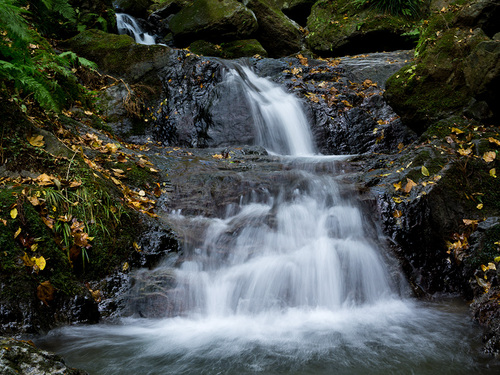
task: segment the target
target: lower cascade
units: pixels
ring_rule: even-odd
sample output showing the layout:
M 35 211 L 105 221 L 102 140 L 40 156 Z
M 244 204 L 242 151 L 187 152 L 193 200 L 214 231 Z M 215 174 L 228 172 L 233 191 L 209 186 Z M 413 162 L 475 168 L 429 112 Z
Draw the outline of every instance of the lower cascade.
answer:
M 129 296 L 129 315 L 114 322 L 90 326 L 72 326 L 54 330 L 36 342 L 64 356 L 68 365 L 81 368 L 92 374 L 440 374 L 486 374 L 495 372 L 475 356 L 477 333 L 467 318 L 463 306 L 452 303 L 427 303 L 413 300 L 394 259 L 384 248 L 384 240 L 359 207 L 354 189 L 341 178 L 345 157 L 316 155 L 305 114 L 300 109 L 300 102 L 280 88 L 243 67 L 236 66 L 229 69 L 226 79 L 245 92 L 250 103 L 260 144 L 268 149 L 280 167 L 269 171 L 269 179 L 273 181 L 273 190 L 258 185 L 237 204 L 229 205 L 224 216 L 216 218 L 184 215 L 180 212 L 169 213 L 168 222 L 180 233 L 195 229 L 202 237 L 186 236 L 182 255 L 168 257 L 156 269 L 135 271 L 136 283 Z M 146 283 L 138 282 L 149 278 L 156 283 L 154 294 Z

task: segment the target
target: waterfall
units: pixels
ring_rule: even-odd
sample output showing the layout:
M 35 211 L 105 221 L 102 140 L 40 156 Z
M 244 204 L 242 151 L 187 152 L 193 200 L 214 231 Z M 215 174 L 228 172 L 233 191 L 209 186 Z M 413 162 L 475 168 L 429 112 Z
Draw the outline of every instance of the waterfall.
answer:
M 63 355 L 69 365 L 83 368 L 93 374 L 348 374 L 490 374 L 497 373 L 471 359 L 471 343 L 478 339 L 463 313 L 452 306 L 427 306 L 408 299 L 394 274 L 400 275 L 390 256 L 382 251 L 376 229 L 368 225 L 356 201 L 355 188 L 339 185 L 335 157 L 316 155 L 306 118 L 297 99 L 272 83 L 255 75 L 250 69 L 232 65 L 225 79 L 243 90 L 252 104 L 251 109 L 261 145 L 282 156 L 260 157 L 261 165 L 248 164 L 248 171 L 261 167 L 273 189 L 256 184 L 254 191 L 242 197 L 241 203 L 227 207 L 227 214 L 221 218 L 192 217 L 176 212 L 169 216 L 170 223 L 180 234 L 202 228 L 186 237 L 182 255 L 169 257 L 154 270 L 139 270 L 133 276 L 135 281 L 128 304 L 133 314 L 115 323 L 84 327 L 72 326 L 53 331 L 38 343 Z M 205 164 L 219 163 L 220 173 L 244 174 L 243 169 L 232 172 L 224 161 L 214 162 L 211 157 L 189 157 L 189 168 Z M 268 165 L 271 159 L 275 169 Z
M 312 155 L 315 150 L 308 122 L 302 108 L 300 101 L 293 95 L 287 93 L 279 86 L 264 78 L 257 76 L 250 68 L 232 63 L 226 77 L 228 82 L 243 89 L 249 101 L 252 111 L 252 115 L 258 136 L 257 142 L 273 153 L 284 155 Z
M 135 19 L 131 16 L 124 13 L 116 13 L 117 28 L 119 34 L 126 34 L 134 37 L 136 43 L 151 45 L 155 44 L 155 37 L 143 31 Z

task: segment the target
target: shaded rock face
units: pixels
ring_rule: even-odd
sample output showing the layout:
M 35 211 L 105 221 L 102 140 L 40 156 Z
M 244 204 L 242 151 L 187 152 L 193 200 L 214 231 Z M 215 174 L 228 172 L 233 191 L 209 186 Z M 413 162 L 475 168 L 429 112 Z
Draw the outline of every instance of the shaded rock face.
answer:
M 413 21 L 400 17 L 382 13 L 374 9 L 361 9 L 354 7 L 351 1 L 342 0 L 333 2 L 325 1 L 319 1 L 315 3 L 307 22 L 309 33 L 306 39 L 308 47 L 313 51 L 323 56 L 342 56 L 350 54 L 355 54 L 388 51 L 413 48 L 415 42 L 402 35 L 411 30 Z
M 190 43 L 196 40 L 202 39 L 210 41 L 219 41 L 249 38 L 257 28 L 257 20 L 252 12 L 241 4 L 234 0 L 210 1 L 212 0 L 195 0 L 192 5 L 184 8 L 172 17 L 169 23 L 169 28 L 173 33 L 175 41 L 178 46 L 186 46 Z
M 301 50 L 302 38 L 303 37 L 298 25 L 293 22 L 282 12 L 278 9 L 271 6 L 263 0 L 249 0 L 245 2 L 247 7 L 253 11 L 258 21 L 258 28 L 256 33 L 256 37 L 267 51 L 270 57 L 277 57 L 286 56 L 297 52 Z
M 30 342 L 0 337 L 0 372 L 5 375 L 10 375 L 19 374 L 23 375 L 34 374 L 56 374 L 79 375 L 87 375 L 85 371 L 67 367 L 62 358 L 56 355 L 43 350 L 38 349 Z
M 135 17 L 140 17 L 145 18 L 147 15 L 147 9 L 152 5 L 153 1 L 151 0 L 115 0 L 114 3 L 116 9 L 120 11 L 131 15 Z
M 94 324 L 98 322 L 100 316 L 97 304 L 88 291 L 80 294 L 71 299 L 70 297 L 58 294 L 48 307 L 35 298 L 31 299 L 23 299 L 21 302 L 15 301 L 2 300 L 0 311 L 0 332 L 7 334 L 33 334 L 47 331 L 60 325 L 74 323 Z
M 492 38 L 497 33 L 500 31 L 500 25 L 498 21 L 500 18 L 500 6 L 497 0 L 477 0 L 471 2 L 464 7 L 457 16 L 456 23 L 465 27 L 478 27 L 482 29 L 488 37 Z
M 258 55 L 263 57 L 267 57 L 267 52 L 256 39 L 248 39 L 244 40 L 238 40 L 230 42 L 225 42 L 218 45 L 202 40 L 195 41 L 189 46 L 189 50 L 199 55 L 217 57 L 228 59 L 233 59 Z

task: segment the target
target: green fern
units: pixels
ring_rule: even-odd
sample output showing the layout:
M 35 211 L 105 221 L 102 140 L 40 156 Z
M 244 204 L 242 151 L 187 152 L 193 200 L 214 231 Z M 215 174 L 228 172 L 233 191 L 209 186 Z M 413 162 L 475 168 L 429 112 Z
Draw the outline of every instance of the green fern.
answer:
M 70 69 L 82 65 L 92 69 L 97 69 L 95 64 L 78 56 L 72 52 L 67 52 L 57 55 L 52 49 L 49 43 L 34 28 L 30 27 L 24 17 L 31 17 L 30 13 L 19 6 L 20 1 L 14 0 L 0 0 L 0 79 L 10 81 L 15 91 L 14 95 L 23 100 L 31 98 L 43 108 L 48 111 L 58 112 L 66 105 L 70 104 L 72 100 L 81 99 L 83 88 L 78 85 L 77 79 L 72 73 Z M 44 5 L 66 17 L 75 14 L 67 11 L 67 0 L 41 0 Z
M 68 20 L 73 21 L 75 20 L 75 11 L 71 5 L 69 4 L 67 0 L 42 0 L 40 1 L 44 4 L 47 9 L 53 12 L 58 13 Z

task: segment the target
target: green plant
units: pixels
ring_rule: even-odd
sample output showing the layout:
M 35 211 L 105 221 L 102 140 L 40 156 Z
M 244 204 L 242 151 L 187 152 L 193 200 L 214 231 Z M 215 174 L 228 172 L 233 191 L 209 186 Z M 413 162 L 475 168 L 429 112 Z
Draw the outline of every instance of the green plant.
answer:
M 15 0 L 3 0 L 0 4 L 0 78 L 10 82 L 16 98 L 24 102 L 33 100 L 45 110 L 59 112 L 61 108 L 82 96 L 83 90 L 78 84 L 76 78 L 72 73 L 70 68 L 76 63 L 93 68 L 96 66 L 85 59 L 78 58 L 74 53 L 70 52 L 58 55 L 53 51 L 47 40 L 38 33 L 35 28 L 30 26 L 25 18 L 30 15 L 29 11 L 21 7 L 19 2 Z M 71 17 L 72 13 L 66 0 L 43 0 L 42 3 L 48 8 L 66 17 Z
M 354 4 L 359 8 L 367 6 L 368 7 L 372 7 L 378 10 L 383 12 L 387 12 L 394 15 L 399 15 L 411 18 L 419 16 L 421 13 L 421 9 L 423 2 L 422 0 L 354 0 Z

